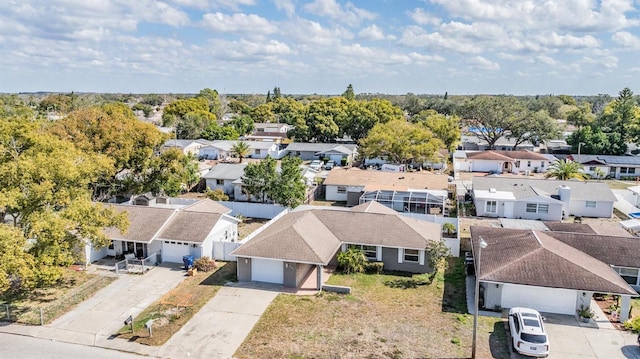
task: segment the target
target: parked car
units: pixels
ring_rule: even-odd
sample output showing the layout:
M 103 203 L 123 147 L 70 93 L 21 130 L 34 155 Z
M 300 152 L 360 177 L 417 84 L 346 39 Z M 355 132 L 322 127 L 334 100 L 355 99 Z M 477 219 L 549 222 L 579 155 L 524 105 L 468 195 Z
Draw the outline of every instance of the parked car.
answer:
M 337 163 L 335 161 L 331 160 L 327 162 L 324 167 L 325 170 L 330 170 L 337 166 Z
M 509 328 L 512 340 L 512 349 L 517 352 L 524 355 L 538 357 L 548 357 L 550 348 L 549 341 L 544 327 L 543 318 L 538 311 L 529 308 L 515 307 L 510 309 L 508 318 L 509 324 Z
M 318 160 L 314 160 L 310 163 L 309 167 L 314 170 L 321 170 L 322 168 L 322 161 Z

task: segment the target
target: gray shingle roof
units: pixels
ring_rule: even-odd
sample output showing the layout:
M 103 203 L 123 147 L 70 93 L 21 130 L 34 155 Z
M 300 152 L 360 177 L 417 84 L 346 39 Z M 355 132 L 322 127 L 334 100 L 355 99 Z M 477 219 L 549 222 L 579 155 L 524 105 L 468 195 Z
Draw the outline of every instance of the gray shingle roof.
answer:
M 478 271 L 480 280 L 488 281 L 517 284 L 591 291 L 604 293 L 625 294 L 637 294 L 609 265 L 585 253 L 550 236 L 548 232 L 471 226 L 471 230 L 474 252 L 477 253 L 480 236 L 489 244 L 482 250 L 480 264 Z
M 579 156 L 576 154 L 570 155 L 573 160 L 577 161 L 578 157 L 579 157 L 582 164 L 595 162 L 600 163 L 607 165 L 614 165 L 623 166 L 627 165 L 634 166 L 640 166 L 640 156 L 624 156 L 602 155 L 588 155 L 582 154 Z
M 175 213 L 171 219 L 160 232 L 156 238 L 160 240 L 174 240 L 186 242 L 201 243 L 205 240 L 222 215 L 213 213 L 179 211 Z
M 208 179 L 220 179 L 235 180 L 241 178 L 244 174 L 244 170 L 247 165 L 247 161 L 242 163 L 219 163 L 203 176 L 203 178 Z
M 564 181 L 548 179 L 533 179 L 514 177 L 486 177 L 474 177 L 472 181 L 474 190 L 488 190 L 493 187 L 498 191 L 512 192 L 516 199 L 520 199 L 529 198 L 537 196 L 536 190 L 540 193 L 546 193 L 554 196 L 558 194 L 558 187 L 565 185 L 571 188 L 571 200 L 591 200 L 615 202 L 617 200 L 613 193 L 605 183 L 580 181 Z
M 203 212 L 219 214 L 223 214 L 230 213 L 232 210 L 229 208 L 222 205 L 217 202 L 210 199 L 203 199 L 183 209 L 186 212 Z
M 149 243 L 174 213 L 174 209 L 129 205 L 109 205 L 120 213 L 126 212 L 130 223 L 128 229 L 123 233 L 118 229 L 112 227 L 106 228 L 104 232 L 110 239 Z
M 547 232 L 548 235 L 560 241 L 592 256 L 607 264 L 625 267 L 640 268 L 640 239 L 633 237 L 605 236 L 597 234 L 558 232 Z
M 358 147 L 354 144 L 347 144 L 325 143 L 309 143 L 291 142 L 286 148 L 287 151 L 317 152 L 326 151 L 336 148 L 341 147 L 353 151 Z
M 256 257 L 322 264 L 327 264 L 336 252 L 342 242 L 347 243 L 413 249 L 424 249 L 429 241 L 441 239 L 441 225 L 407 217 L 395 212 L 391 214 L 371 212 L 313 209 L 288 213 L 231 254 L 242 257 Z

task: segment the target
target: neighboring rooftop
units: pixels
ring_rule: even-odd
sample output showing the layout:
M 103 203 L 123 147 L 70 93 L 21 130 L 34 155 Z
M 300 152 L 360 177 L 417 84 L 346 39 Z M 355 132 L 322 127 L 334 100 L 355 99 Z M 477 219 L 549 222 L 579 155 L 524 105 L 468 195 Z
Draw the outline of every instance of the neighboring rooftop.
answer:
M 235 180 L 241 178 L 244 174 L 244 170 L 247 165 L 247 161 L 242 163 L 219 163 L 213 167 L 210 171 L 203 176 L 203 178 L 208 179 L 220 179 Z
M 467 158 L 477 160 L 501 160 L 505 161 L 520 160 L 527 160 L 546 161 L 550 160 L 548 158 L 540 154 L 527 150 L 506 151 L 490 150 L 486 150 L 488 151 L 470 152 L 467 153 Z
M 363 186 L 365 191 L 382 190 L 387 190 L 406 191 L 412 189 L 421 189 L 446 190 L 448 186 L 448 176 L 443 174 L 437 174 L 426 171 L 406 172 L 390 172 L 374 170 L 364 170 L 355 168 L 335 168 L 329 172 L 324 182 L 325 185 L 354 186 Z
M 571 154 L 568 158 L 574 161 L 577 161 L 579 157 L 581 164 L 594 164 L 628 166 L 630 165 L 635 166 L 640 166 L 640 156 L 624 156 L 602 155 L 590 155 L 580 154 L 580 157 L 576 154 Z
M 571 199 L 576 200 L 589 200 L 608 201 L 613 202 L 617 201 L 616 197 L 606 183 L 598 182 L 577 181 L 577 180 L 566 181 L 547 179 L 535 179 L 515 177 L 473 177 L 473 190 L 488 191 L 493 188 L 498 192 L 510 192 L 514 194 L 515 199 L 520 199 L 529 198 L 541 195 L 543 196 L 550 195 L 556 197 L 554 199 L 558 200 L 557 196 L 559 188 L 563 185 L 569 187 L 571 191 Z
M 291 142 L 286 148 L 287 151 L 315 152 L 327 151 L 341 146 L 351 151 L 355 150 L 358 146 L 354 144 L 332 143 L 311 143 L 295 142 Z

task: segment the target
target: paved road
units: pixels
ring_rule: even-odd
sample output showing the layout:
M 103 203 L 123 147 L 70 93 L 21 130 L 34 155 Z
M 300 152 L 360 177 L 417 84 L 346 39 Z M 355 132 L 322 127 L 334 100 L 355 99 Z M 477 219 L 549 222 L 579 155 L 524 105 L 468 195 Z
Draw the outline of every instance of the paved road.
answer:
M 2 358 L 39 359 L 45 358 L 50 359 L 71 359 L 80 358 L 84 359 L 88 358 L 95 359 L 140 359 L 144 357 L 138 355 L 110 350 L 102 348 L 86 346 L 24 336 L 8 334 L 0 334 L 0 354 Z

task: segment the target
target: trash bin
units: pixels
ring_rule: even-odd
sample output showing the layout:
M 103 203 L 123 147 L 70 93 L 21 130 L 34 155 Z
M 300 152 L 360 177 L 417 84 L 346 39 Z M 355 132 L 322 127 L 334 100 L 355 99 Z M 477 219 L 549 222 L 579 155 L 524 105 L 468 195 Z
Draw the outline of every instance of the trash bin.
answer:
M 187 256 L 183 256 L 183 262 L 186 270 L 188 270 L 192 267 L 193 267 L 195 259 L 195 256 L 191 255 L 185 255 Z

